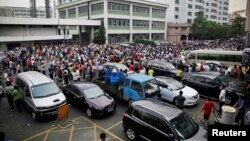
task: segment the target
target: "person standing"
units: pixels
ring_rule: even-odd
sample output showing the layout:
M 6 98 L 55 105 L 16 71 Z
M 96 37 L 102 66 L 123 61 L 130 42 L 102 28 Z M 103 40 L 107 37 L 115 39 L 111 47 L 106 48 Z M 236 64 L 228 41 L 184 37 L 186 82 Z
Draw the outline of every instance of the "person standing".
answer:
M 221 89 L 219 97 L 219 112 L 221 115 L 222 111 L 222 106 L 225 104 L 226 94 L 225 86 L 223 85 L 221 85 L 220 89 Z
M 8 102 L 12 112 L 13 110 L 14 112 L 14 101 L 12 96 L 13 90 L 14 92 L 14 87 L 12 85 L 8 85 L 5 87 L 5 91 Z
M 182 110 L 183 110 L 184 106 L 184 103 L 186 99 L 184 99 L 186 98 L 182 96 L 183 94 L 183 92 L 181 91 L 179 91 L 179 94 L 176 98 L 176 103 L 175 103 L 178 108 Z
M 15 105 L 17 108 L 19 113 L 20 111 L 21 113 L 21 103 L 22 95 L 17 86 L 14 86 L 14 90 L 12 94 L 12 96 L 14 100 Z
M 203 115 L 205 126 L 208 126 L 209 124 L 209 118 L 211 114 L 214 109 L 214 104 L 210 99 L 210 97 L 208 97 L 206 101 L 205 101 L 201 110 L 202 113 L 203 111 Z
M 176 73 L 177 80 L 180 81 L 181 81 L 182 77 L 182 71 L 180 67 L 178 67 L 178 69 Z
M 148 75 L 151 76 L 153 76 L 154 72 L 154 71 L 150 65 L 148 72 Z
M 245 104 L 244 96 L 240 94 L 239 93 L 239 98 L 235 105 L 234 104 L 234 108 L 236 108 L 237 112 L 238 110 L 236 117 L 235 118 L 235 122 L 238 123 L 239 123 L 239 119 L 241 121 L 241 125 L 244 125 L 244 120 L 245 112 L 245 108 L 246 102 Z

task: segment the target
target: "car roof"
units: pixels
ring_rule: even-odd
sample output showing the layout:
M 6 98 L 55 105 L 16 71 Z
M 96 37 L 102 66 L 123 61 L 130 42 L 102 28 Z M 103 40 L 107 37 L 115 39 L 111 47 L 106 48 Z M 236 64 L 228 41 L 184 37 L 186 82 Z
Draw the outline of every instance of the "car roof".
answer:
M 137 107 L 137 106 L 146 108 L 147 109 L 152 110 L 164 116 L 168 121 L 176 117 L 180 114 L 182 113 L 182 111 L 176 107 L 172 105 L 156 100 L 150 99 L 151 100 L 147 99 L 142 100 L 136 101 L 131 104 L 132 107 Z
M 29 86 L 39 85 L 42 84 L 54 82 L 54 81 L 47 76 L 42 74 L 43 73 L 40 73 L 36 71 L 29 71 L 27 72 L 23 72 L 18 74 L 18 77 L 20 77 L 24 79 L 25 79 Z
M 191 76 L 200 76 L 205 77 L 211 79 L 216 79 L 214 78 L 218 77 L 218 75 L 214 75 L 203 73 L 204 74 L 200 73 L 192 73 Z
M 75 83 L 71 85 L 73 85 L 80 89 L 87 89 L 93 87 L 97 87 L 97 85 L 93 83 L 85 82 L 81 82 L 83 83 Z
M 156 78 L 154 78 L 154 77 L 142 74 L 136 74 L 132 75 L 130 75 L 126 78 L 142 83 Z

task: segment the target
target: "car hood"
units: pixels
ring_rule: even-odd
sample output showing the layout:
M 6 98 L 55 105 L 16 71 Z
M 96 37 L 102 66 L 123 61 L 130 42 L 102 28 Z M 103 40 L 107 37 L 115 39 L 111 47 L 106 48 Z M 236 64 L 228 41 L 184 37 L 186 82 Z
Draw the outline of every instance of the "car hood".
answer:
M 34 98 L 33 101 L 35 106 L 38 107 L 51 107 L 57 105 L 66 101 L 66 99 L 63 93 L 61 92 L 59 93 L 51 96 L 40 98 Z
M 87 100 L 89 105 L 91 106 L 95 106 L 101 108 L 103 108 L 107 106 L 108 105 L 109 105 L 114 101 L 112 97 L 106 95 L 102 95 L 102 96 L 96 98 L 88 99 Z
M 192 137 L 184 141 L 206 141 L 207 139 L 207 135 L 206 137 L 207 131 L 201 126 L 199 126 L 199 131 L 196 133 L 197 134 Z
M 227 89 L 231 90 L 229 91 L 244 93 L 245 85 L 245 83 L 241 81 L 235 80 L 231 81 L 228 85 Z
M 197 95 L 198 93 L 196 90 L 188 86 L 185 86 L 184 88 L 177 91 L 177 93 L 178 95 L 180 91 L 183 91 L 183 96 L 186 97 L 191 97 Z

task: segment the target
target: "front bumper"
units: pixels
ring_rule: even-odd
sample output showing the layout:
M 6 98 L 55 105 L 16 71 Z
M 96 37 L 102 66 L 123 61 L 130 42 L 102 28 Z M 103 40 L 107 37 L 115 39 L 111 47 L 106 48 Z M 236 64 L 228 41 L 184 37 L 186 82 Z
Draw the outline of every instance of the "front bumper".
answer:
M 96 116 L 102 116 L 106 115 L 111 114 L 114 112 L 115 112 L 117 105 L 118 104 L 114 102 L 114 103 L 110 105 L 105 107 L 105 108 L 100 110 L 98 109 L 91 109 L 93 110 L 93 114 Z

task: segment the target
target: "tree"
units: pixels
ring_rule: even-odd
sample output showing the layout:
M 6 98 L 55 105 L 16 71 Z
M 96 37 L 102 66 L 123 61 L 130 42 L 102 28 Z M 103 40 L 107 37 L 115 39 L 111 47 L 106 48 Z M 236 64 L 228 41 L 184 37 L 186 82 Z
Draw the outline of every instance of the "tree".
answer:
M 198 13 L 197 11 L 197 16 L 194 20 L 192 27 L 192 32 L 195 38 L 203 39 L 205 38 L 204 31 L 206 32 L 205 30 L 207 29 L 205 28 L 206 26 L 207 21 L 205 17 L 204 19 L 204 12 L 200 11 Z
M 94 37 L 93 42 L 96 44 L 100 44 L 98 45 L 105 44 L 106 40 L 106 39 L 105 35 L 106 31 L 104 26 L 100 26 L 99 29 L 96 30 L 94 34 Z
M 240 37 L 244 36 L 246 34 L 245 30 L 246 18 L 239 16 L 235 18 L 232 22 L 232 25 L 231 23 L 229 30 L 230 28 L 229 35 L 231 37 L 238 37 L 236 36 Z

